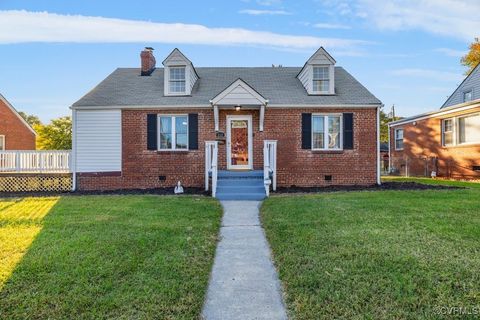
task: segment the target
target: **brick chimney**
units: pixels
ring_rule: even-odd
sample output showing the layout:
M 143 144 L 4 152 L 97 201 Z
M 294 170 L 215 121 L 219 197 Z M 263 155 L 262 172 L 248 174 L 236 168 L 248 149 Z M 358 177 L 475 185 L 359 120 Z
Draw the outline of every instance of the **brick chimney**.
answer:
M 141 76 L 149 76 L 154 71 L 156 62 L 153 52 L 154 49 L 151 47 L 145 47 L 145 48 L 141 53 L 140 55 L 141 59 Z

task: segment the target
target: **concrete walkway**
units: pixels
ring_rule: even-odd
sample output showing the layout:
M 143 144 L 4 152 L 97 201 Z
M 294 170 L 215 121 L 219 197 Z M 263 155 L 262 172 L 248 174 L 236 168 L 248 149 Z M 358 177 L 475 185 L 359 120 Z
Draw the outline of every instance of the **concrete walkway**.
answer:
M 263 230 L 259 221 L 259 208 L 261 201 L 221 201 L 224 211 L 221 232 L 221 239 L 217 247 L 215 259 L 204 308 L 202 315 L 204 319 L 229 319 L 287 319 L 285 308 L 283 303 L 279 280 L 271 260 L 270 250 Z

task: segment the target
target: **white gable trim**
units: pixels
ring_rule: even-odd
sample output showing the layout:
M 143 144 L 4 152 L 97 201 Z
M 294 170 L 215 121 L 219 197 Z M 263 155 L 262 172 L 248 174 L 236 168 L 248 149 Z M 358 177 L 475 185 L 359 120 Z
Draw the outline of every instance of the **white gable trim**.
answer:
M 324 56 L 329 60 L 331 64 L 336 64 L 336 60 L 322 47 L 321 47 L 307 60 L 307 64 L 308 63 L 318 64 L 314 61 L 318 56 Z
M 0 99 L 20 120 L 33 134 L 37 135 L 37 133 L 35 131 L 25 120 L 17 111 L 8 101 L 4 96 L 0 94 Z
M 229 105 L 233 106 L 252 105 L 265 105 L 269 102 L 254 89 L 243 80 L 239 78 L 230 85 L 216 96 L 212 99 L 210 101 L 212 105 Z
M 165 66 L 169 65 L 170 60 L 176 55 L 180 55 L 180 58 L 187 64 L 192 64 L 192 62 L 177 48 L 176 48 L 164 59 L 165 60 L 161 63 Z

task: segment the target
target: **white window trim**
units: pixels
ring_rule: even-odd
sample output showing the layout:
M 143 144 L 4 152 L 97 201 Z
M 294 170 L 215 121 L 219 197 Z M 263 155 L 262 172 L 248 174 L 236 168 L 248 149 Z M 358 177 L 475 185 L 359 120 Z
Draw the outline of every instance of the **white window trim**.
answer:
M 185 65 L 177 65 L 173 66 L 169 66 L 168 69 L 168 82 L 167 87 L 168 85 L 168 91 L 169 95 L 175 96 L 176 95 L 183 96 L 181 95 L 186 95 L 187 89 L 187 66 Z M 185 77 L 183 81 L 185 82 L 185 87 L 184 91 L 176 91 L 174 92 L 170 90 L 170 85 L 172 81 L 174 82 L 178 82 L 183 80 L 171 80 L 170 78 L 172 69 L 179 69 L 177 68 L 182 68 L 186 71 L 184 71 Z
M 343 149 L 343 114 L 341 113 L 313 113 L 311 119 L 311 150 L 314 151 L 342 151 Z M 340 148 L 328 148 L 328 117 L 330 117 L 331 116 L 339 116 L 340 118 L 340 133 L 339 131 L 340 137 Z M 324 119 L 324 148 L 314 148 L 313 141 L 314 130 L 313 129 L 313 119 L 314 117 L 318 117 L 323 115 Z
M 401 151 L 404 150 L 404 130 L 403 128 L 399 128 L 394 130 L 394 144 L 395 150 Z M 397 148 L 397 140 L 401 140 L 399 139 L 397 139 L 397 131 L 400 131 L 398 130 L 402 130 L 402 148 Z
M 0 140 L 3 140 L 2 147 L 0 150 L 1 151 L 5 151 L 6 149 L 6 139 L 5 135 L 0 135 Z
M 178 152 L 182 152 L 189 151 L 189 123 L 188 114 L 157 114 L 157 151 L 164 152 L 171 152 L 173 151 Z M 162 117 L 171 117 L 172 119 L 172 148 L 168 149 L 162 149 L 160 148 L 161 144 L 160 135 L 161 135 L 160 128 L 160 118 Z M 175 118 L 178 117 L 186 117 L 187 119 L 187 148 L 185 149 L 177 149 L 176 146 L 176 133 Z
M 456 144 L 456 122 L 454 118 L 446 118 L 441 120 L 441 127 L 442 133 L 441 131 L 442 146 L 444 147 L 448 147 L 455 146 Z M 452 121 L 452 137 L 453 135 L 452 143 L 448 145 L 446 145 L 445 140 L 445 132 L 446 134 L 445 127 L 445 121 L 446 121 L 448 120 Z
M 330 69 L 331 69 L 331 65 L 325 64 L 323 65 L 319 64 L 315 64 L 317 65 L 312 65 L 311 74 L 312 75 L 311 79 L 312 93 L 315 94 L 330 94 L 331 83 L 332 79 Z M 317 91 L 313 89 L 315 88 L 314 83 L 316 81 L 326 81 L 326 79 L 315 79 L 314 76 L 314 68 L 317 67 L 323 67 L 327 68 L 328 78 L 329 83 L 328 90 L 326 91 Z
M 468 142 L 460 143 L 459 140 L 459 132 L 458 127 L 459 119 L 471 117 L 476 116 L 480 116 L 480 113 L 470 113 L 472 114 L 468 114 L 449 118 L 441 119 L 442 123 L 441 128 L 442 130 L 441 134 L 442 140 L 442 147 L 447 147 L 445 148 L 452 147 L 461 146 L 478 145 L 480 144 L 480 140 L 477 142 Z M 453 132 L 453 143 L 449 145 L 445 145 L 444 140 L 444 121 L 446 120 L 452 120 Z

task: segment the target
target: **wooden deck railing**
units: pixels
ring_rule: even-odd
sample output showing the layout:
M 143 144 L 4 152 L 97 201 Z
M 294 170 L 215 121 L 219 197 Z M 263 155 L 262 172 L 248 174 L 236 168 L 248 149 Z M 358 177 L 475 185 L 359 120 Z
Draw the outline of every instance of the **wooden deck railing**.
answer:
M 0 172 L 23 173 L 54 173 L 58 172 L 65 173 L 71 172 L 71 151 L 25 151 L 0 151 Z

